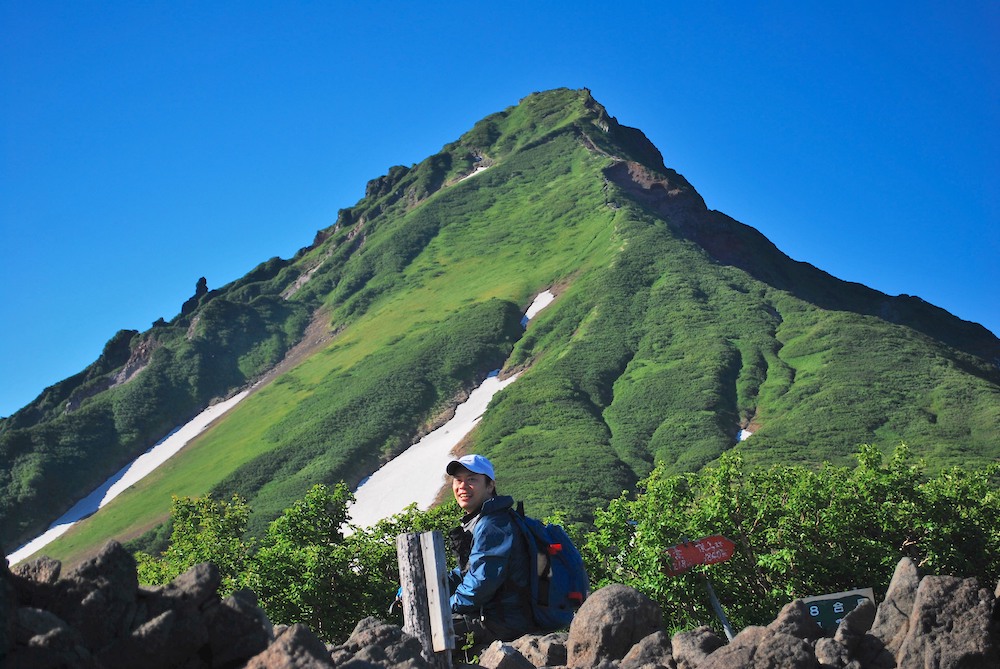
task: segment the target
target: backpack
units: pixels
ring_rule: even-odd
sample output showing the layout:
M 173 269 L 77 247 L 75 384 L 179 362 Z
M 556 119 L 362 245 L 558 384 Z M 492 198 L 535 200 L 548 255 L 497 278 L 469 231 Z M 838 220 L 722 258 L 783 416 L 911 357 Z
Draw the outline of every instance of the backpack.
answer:
M 589 592 L 589 579 L 579 552 L 561 526 L 552 524 L 545 524 L 538 520 L 524 515 L 523 504 L 519 502 L 517 511 L 509 510 L 515 526 L 519 528 L 527 544 L 529 555 L 529 584 L 527 588 L 518 588 L 529 606 L 532 617 L 541 630 L 550 631 L 568 628 L 576 611 L 582 604 Z

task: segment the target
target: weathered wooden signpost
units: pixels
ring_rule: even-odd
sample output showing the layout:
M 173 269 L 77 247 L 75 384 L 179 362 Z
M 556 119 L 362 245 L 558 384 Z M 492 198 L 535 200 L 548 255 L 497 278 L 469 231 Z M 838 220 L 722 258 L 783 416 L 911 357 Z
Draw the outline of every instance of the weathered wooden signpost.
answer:
M 409 533 L 397 536 L 396 545 L 399 568 L 404 619 L 403 631 L 420 640 L 423 650 L 423 655 L 431 664 L 439 669 L 451 669 L 451 652 L 455 646 L 445 565 L 445 557 L 443 537 L 439 532 L 426 532 L 421 534 Z
M 697 565 L 709 565 L 725 561 L 731 558 L 735 550 L 735 544 L 727 538 L 721 535 L 712 535 L 693 542 L 685 540 L 680 544 L 667 549 L 666 552 L 670 560 L 670 565 L 666 570 L 669 575 L 678 575 Z M 721 622 L 728 639 L 732 640 L 735 634 L 715 593 L 707 574 L 704 577 L 711 605 Z

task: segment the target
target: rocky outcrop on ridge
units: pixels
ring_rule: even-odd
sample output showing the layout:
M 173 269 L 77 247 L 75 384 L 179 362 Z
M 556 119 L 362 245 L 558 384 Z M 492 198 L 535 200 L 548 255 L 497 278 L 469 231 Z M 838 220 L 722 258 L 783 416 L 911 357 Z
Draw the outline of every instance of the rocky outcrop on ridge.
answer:
M 46 558 L 0 570 L 0 666 L 9 669 L 217 668 L 254 668 L 432 669 L 418 642 L 396 626 L 371 618 L 359 622 L 348 640 L 340 646 L 325 645 L 306 625 L 273 626 L 248 590 L 222 599 L 218 594 L 220 572 L 210 563 L 199 564 L 164 587 L 148 588 L 138 585 L 134 560 L 120 544 L 110 541 L 99 555 L 63 576 L 60 562 Z M 728 642 L 707 626 L 668 636 L 659 607 L 634 589 L 615 584 L 595 591 L 579 611 L 568 633 L 527 636 L 510 643 L 496 642 L 480 654 L 477 664 L 488 669 L 531 669 L 535 667 L 566 667 L 570 669 L 870 669 L 913 668 L 995 669 L 1000 666 L 1000 589 L 992 593 L 973 580 L 940 575 L 920 577 L 910 559 L 900 561 L 884 600 L 877 606 L 867 601 L 846 616 L 832 637 L 814 623 L 801 599 L 786 605 L 770 625 L 747 627 Z

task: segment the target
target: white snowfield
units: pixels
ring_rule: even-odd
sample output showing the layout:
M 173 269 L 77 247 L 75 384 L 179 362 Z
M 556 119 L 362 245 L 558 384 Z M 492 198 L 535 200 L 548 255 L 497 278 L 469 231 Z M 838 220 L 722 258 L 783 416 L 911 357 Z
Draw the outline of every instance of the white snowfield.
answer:
M 517 374 L 502 380 L 494 373 L 472 392 L 468 400 L 457 407 L 455 416 L 444 425 L 428 434 L 362 482 L 355 492 L 355 501 L 348 509 L 349 523 L 365 528 L 402 511 L 409 504 L 416 503 L 419 509 L 426 510 L 432 505 L 447 484 L 445 468 L 454 457 L 453 449 L 479 422 L 493 396 L 516 379 Z
M 458 407 L 454 418 L 388 463 L 363 482 L 356 493 L 356 500 L 349 510 L 350 521 L 356 526 L 367 527 L 402 510 L 411 503 L 417 502 L 419 508 L 426 509 L 434 502 L 445 483 L 444 470 L 455 446 L 479 421 L 495 393 L 516 379 L 517 374 L 501 381 L 497 376 L 491 375 L 472 393 L 467 401 Z M 250 391 L 245 391 L 210 407 L 166 437 L 117 473 L 71 508 L 44 533 L 7 556 L 10 566 L 26 559 L 66 532 L 77 522 L 93 514 L 125 490 L 146 476 L 179 451 L 213 422 L 249 395 Z M 537 296 L 525 314 L 525 323 L 556 297 L 547 290 Z
M 533 318 L 543 309 L 549 305 L 555 299 L 555 295 L 551 291 L 547 290 L 539 294 L 533 301 L 525 313 L 525 317 L 529 320 Z
M 21 547 L 7 557 L 10 566 L 30 556 L 69 530 L 76 522 L 93 514 L 131 486 L 149 474 L 184 447 L 191 440 L 206 429 L 211 423 L 245 398 L 250 391 L 244 391 L 224 401 L 209 407 L 193 419 L 166 437 L 119 471 L 98 488 L 77 503 L 54 523 L 45 533 Z
M 348 522 L 358 527 L 367 528 L 382 520 L 400 512 L 413 502 L 419 510 L 426 510 L 435 502 L 448 483 L 445 468 L 450 461 L 455 458 L 454 449 L 481 419 L 494 395 L 517 379 L 517 373 L 501 381 L 495 371 L 472 393 L 467 401 L 457 407 L 455 416 L 444 425 L 430 433 L 363 481 L 355 492 L 355 502 L 348 508 Z M 547 289 L 536 297 L 525 313 L 523 325 L 554 300 L 554 294 Z

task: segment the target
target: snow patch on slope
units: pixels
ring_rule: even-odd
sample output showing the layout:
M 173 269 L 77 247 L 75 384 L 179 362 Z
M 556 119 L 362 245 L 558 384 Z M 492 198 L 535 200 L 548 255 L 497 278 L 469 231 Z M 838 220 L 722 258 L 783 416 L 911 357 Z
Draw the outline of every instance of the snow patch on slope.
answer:
M 426 510 L 433 504 L 447 483 L 445 468 L 454 457 L 453 450 L 481 419 L 494 395 L 519 377 L 518 373 L 501 381 L 497 370 L 472 392 L 468 400 L 457 407 L 455 416 L 444 425 L 430 433 L 363 481 L 355 492 L 355 501 L 348 509 L 348 522 L 355 526 L 365 528 L 398 513 L 411 504 L 416 503 L 418 509 Z M 547 290 L 536 296 L 522 320 L 523 325 L 554 300 L 554 294 Z
M 189 422 L 174 431 L 107 480 L 99 487 L 77 503 L 68 511 L 53 523 L 45 533 L 21 547 L 6 557 L 12 565 L 30 556 L 66 532 L 77 522 L 93 514 L 123 492 L 146 476 L 183 448 L 189 442 L 203 431 L 216 419 L 227 412 L 247 396 L 250 391 L 244 391 L 226 400 L 210 406 Z

